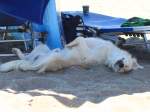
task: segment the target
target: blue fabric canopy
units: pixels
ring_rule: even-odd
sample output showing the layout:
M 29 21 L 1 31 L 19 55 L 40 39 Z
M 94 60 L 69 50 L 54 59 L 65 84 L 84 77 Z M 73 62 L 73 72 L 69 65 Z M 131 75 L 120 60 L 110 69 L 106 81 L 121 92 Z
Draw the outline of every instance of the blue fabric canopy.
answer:
M 47 42 L 46 42 L 49 47 L 49 48 L 53 49 L 54 48 L 62 48 L 61 37 L 61 36 L 58 19 L 57 16 L 55 0 L 0 0 L 0 26 L 11 26 L 18 25 L 22 23 L 27 20 L 33 22 L 31 23 L 35 23 L 32 25 L 32 29 L 37 32 L 41 32 L 45 31 L 48 32 Z
M 27 20 L 38 23 L 42 24 L 43 20 L 43 18 L 44 12 L 49 0 L 0 0 L 0 11 L 12 16 L 22 19 Z

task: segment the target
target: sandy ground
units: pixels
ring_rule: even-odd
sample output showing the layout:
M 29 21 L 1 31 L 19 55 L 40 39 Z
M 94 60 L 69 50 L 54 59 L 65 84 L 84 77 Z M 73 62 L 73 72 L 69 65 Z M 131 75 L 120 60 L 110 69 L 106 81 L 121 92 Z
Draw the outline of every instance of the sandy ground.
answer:
M 92 111 L 100 112 L 98 111 L 107 112 L 150 112 L 149 102 L 150 103 L 150 71 L 150 56 L 149 58 L 150 53 L 134 49 L 134 53 L 130 48 L 130 50 L 133 54 L 139 58 L 140 64 L 146 67 L 142 70 L 133 71 L 127 74 L 114 73 L 111 70 L 104 66 L 93 66 L 89 69 L 83 69 L 79 67 L 74 67 L 53 73 L 39 74 L 32 72 L 25 72 L 15 71 L 7 73 L 0 73 L 0 101 L 1 109 L 5 112 L 73 112 L 94 112 Z M 11 59 L 1 58 L 1 62 Z M 145 54 L 142 56 L 136 55 L 138 54 Z M 140 94 L 133 94 L 138 93 Z
M 0 73 L 0 104 L 2 112 L 94 112 L 92 111 L 99 112 L 150 112 L 150 75 L 150 54 L 140 49 L 139 48 L 135 50 L 130 48 L 131 53 L 137 57 L 140 62 L 140 64 L 144 66 L 144 69 L 131 72 L 127 74 L 121 74 L 112 72 L 111 70 L 104 66 L 94 66 L 89 69 L 83 69 L 78 67 L 74 67 L 53 73 L 37 74 L 33 72 L 25 72 L 15 71 L 7 73 Z M 134 16 L 133 14 L 144 17 L 150 17 L 149 0 L 94 0 L 90 0 L 93 2 L 87 1 L 92 5 L 91 7 L 99 6 L 96 11 L 110 15 L 115 16 L 119 16 L 125 17 Z M 73 10 L 75 5 L 76 6 L 80 7 L 72 1 L 69 5 L 62 7 L 65 11 L 66 7 L 72 7 Z M 10 60 L 12 58 L 1 58 L 0 61 L 3 62 Z M 69 0 L 60 0 L 65 2 L 62 3 L 66 5 L 66 1 L 69 2 Z M 82 5 L 84 0 L 79 4 Z M 126 10 L 123 12 L 120 10 Z M 75 1 L 80 2 L 79 0 Z

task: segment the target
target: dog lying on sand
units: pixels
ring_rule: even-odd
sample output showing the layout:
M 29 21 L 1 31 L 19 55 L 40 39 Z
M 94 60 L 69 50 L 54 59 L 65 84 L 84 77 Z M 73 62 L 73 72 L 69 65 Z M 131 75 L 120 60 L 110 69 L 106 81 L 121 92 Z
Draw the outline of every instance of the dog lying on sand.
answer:
M 128 72 L 132 70 L 140 69 L 144 68 L 142 66 L 138 64 L 136 59 L 131 56 L 128 52 L 123 50 L 119 48 L 109 41 L 103 40 L 99 38 L 87 38 L 79 37 L 75 39 L 75 40 L 68 44 L 62 49 L 58 49 L 50 50 L 46 45 L 42 44 L 38 45 L 31 53 L 25 56 L 18 48 L 13 48 L 12 51 L 21 59 L 17 60 L 14 60 L 0 65 L 0 72 L 8 72 L 14 70 L 31 71 L 35 71 L 39 73 L 42 73 L 48 71 L 55 71 L 72 66 L 76 66 L 87 67 L 91 65 L 102 64 L 106 65 L 114 71 L 117 72 Z

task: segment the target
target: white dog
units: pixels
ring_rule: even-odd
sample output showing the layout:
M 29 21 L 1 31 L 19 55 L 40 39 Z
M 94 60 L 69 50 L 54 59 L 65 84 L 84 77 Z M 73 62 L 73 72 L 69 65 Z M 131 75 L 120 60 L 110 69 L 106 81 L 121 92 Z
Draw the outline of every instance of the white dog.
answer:
M 70 43 L 66 45 L 64 49 L 58 49 L 50 50 L 46 45 L 42 44 L 41 44 L 34 49 L 30 54 L 25 56 L 19 49 L 15 48 L 12 49 L 20 59 L 21 60 L 16 60 L 5 63 L 0 65 L 0 71 L 2 72 L 6 72 L 14 70 L 21 70 L 26 71 L 30 70 L 39 72 L 40 73 L 47 71 L 55 71 L 72 66 L 77 65 L 84 67 L 86 67 L 90 65 L 101 64 L 107 65 L 107 66 L 111 68 L 116 72 L 127 72 L 133 70 L 135 70 L 139 68 L 142 69 L 143 67 L 138 64 L 136 59 L 131 56 L 127 51 L 122 50 L 109 41 L 104 40 L 97 38 L 87 38 L 79 37 Z

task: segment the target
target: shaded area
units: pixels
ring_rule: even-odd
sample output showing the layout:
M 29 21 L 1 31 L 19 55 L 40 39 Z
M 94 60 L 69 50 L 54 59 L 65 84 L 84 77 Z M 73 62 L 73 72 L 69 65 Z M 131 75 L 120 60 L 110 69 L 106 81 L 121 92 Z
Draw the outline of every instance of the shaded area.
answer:
M 124 94 L 128 94 L 146 92 L 150 91 L 150 86 L 149 88 L 150 80 L 150 70 L 149 57 L 150 53 L 149 55 L 143 55 L 142 59 L 139 58 L 141 63 L 145 68 L 141 70 L 134 71 L 128 74 L 121 74 L 112 72 L 111 70 L 104 66 L 93 66 L 89 69 L 84 69 L 77 67 L 71 67 L 71 68 L 56 72 L 51 72 L 43 74 L 39 74 L 31 72 L 25 72 L 15 71 L 7 73 L 1 73 L 0 76 L 0 89 L 11 93 L 19 94 L 24 93 L 30 95 L 34 97 L 42 96 L 56 99 L 58 102 L 70 108 L 76 107 L 80 107 L 82 105 L 86 102 L 91 102 L 97 104 L 110 97 L 119 95 Z M 135 51 L 137 52 L 133 54 L 137 56 L 138 56 L 140 52 L 141 51 Z M 72 95 L 75 96 L 71 99 L 66 95 Z M 14 91 L 14 92 L 9 91 L 8 89 L 10 89 Z M 2 61 L 6 60 L 4 57 Z M 47 91 L 46 93 L 42 91 Z M 60 95 L 63 94 L 67 96 Z

